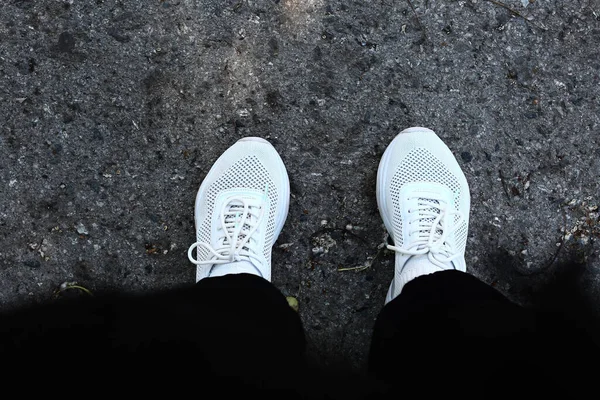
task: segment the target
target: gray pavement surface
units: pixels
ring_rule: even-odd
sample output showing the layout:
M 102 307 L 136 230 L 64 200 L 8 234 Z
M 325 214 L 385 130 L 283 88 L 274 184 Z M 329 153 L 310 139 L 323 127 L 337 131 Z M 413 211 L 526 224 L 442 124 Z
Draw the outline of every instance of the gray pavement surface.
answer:
M 190 285 L 194 280 L 194 268 L 185 257 L 188 246 L 194 241 L 193 204 L 196 190 L 215 159 L 241 136 L 259 136 L 272 141 L 286 163 L 293 188 L 289 217 L 274 251 L 273 282 L 287 296 L 297 297 L 313 354 L 327 364 L 345 360 L 358 369 L 364 365 L 373 324 L 393 274 L 393 255 L 381 247 L 386 235 L 376 207 L 375 178 L 379 159 L 391 139 L 406 126 L 428 126 L 452 148 L 470 183 L 472 198 L 471 224 L 466 258 L 469 271 L 521 304 L 531 304 L 549 283 L 568 279 L 582 296 L 600 304 L 599 218 L 600 188 L 600 0 L 485 1 L 415 0 L 410 1 L 251 0 L 5 0 L 0 8 L 0 199 L 0 304 L 4 309 L 51 300 L 54 289 L 64 281 L 76 281 L 92 290 L 111 289 L 140 292 Z

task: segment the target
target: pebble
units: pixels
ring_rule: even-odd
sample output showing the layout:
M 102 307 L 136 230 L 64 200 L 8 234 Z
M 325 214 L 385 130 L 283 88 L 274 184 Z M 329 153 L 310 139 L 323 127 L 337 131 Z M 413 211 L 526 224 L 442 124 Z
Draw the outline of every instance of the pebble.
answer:
M 85 226 L 81 223 L 79 223 L 76 228 L 78 234 L 83 235 L 88 235 L 89 233 Z
M 287 299 L 288 304 L 294 311 L 298 312 L 299 306 L 298 301 L 295 297 L 289 296 L 285 298 Z
M 58 50 L 62 52 L 65 52 L 70 53 L 74 50 L 75 46 L 75 40 L 74 36 L 70 33 L 65 31 L 60 34 L 58 41 Z
M 465 151 L 461 153 L 461 157 L 464 162 L 467 163 L 471 162 L 473 158 L 472 154 L 470 152 L 466 151 Z

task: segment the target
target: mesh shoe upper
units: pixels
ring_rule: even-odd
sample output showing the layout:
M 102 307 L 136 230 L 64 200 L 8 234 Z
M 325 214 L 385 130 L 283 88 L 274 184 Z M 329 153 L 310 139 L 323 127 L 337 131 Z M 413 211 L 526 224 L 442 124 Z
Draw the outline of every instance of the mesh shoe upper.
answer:
M 215 163 L 200 187 L 196 200 L 195 218 L 197 231 L 196 262 L 205 262 L 197 267 L 197 281 L 208 276 L 212 267 L 209 261 L 218 261 L 213 249 L 223 248 L 223 226 L 230 226 L 235 230 L 235 223 L 231 222 L 237 206 L 241 215 L 246 197 L 249 203 L 253 207 L 247 215 L 259 227 L 254 231 L 242 221 L 237 221 L 243 224 L 238 231 L 240 242 L 246 240 L 243 245 L 246 251 L 250 247 L 259 245 L 260 249 L 250 248 L 259 252 L 253 259 L 242 258 L 256 265 L 264 279 L 271 280 L 271 249 L 283 226 L 289 206 L 289 183 L 283 162 L 273 147 L 267 142 L 263 140 L 250 141 L 246 140 L 238 142 L 227 150 Z M 255 237 L 248 241 L 243 235 L 251 232 Z M 232 199 L 236 200 L 231 204 L 225 204 Z M 226 213 L 222 220 L 220 213 Z M 258 215 L 262 221 L 255 221 Z M 210 245 L 197 245 L 199 242 Z M 225 256 L 231 255 L 226 251 Z
M 420 275 L 446 269 L 466 270 L 464 255 L 467 239 L 470 202 L 469 188 L 465 177 L 452 153 L 433 131 L 425 128 L 409 128 L 398 135 L 387 148 L 379 165 L 377 183 L 377 201 L 384 224 L 394 242 L 394 246 L 387 246 L 396 252 L 396 272 L 386 301 L 389 301 L 400 293 L 404 284 Z
M 205 206 L 208 208 L 213 208 L 215 204 L 215 200 L 218 194 L 224 190 L 235 188 L 243 188 L 259 190 L 267 190 L 270 204 L 277 204 L 278 196 L 276 186 L 265 167 L 256 156 L 250 155 L 236 162 L 213 183 L 209 186 L 206 193 Z M 274 215 L 277 207 L 271 207 L 266 216 L 268 221 L 265 236 L 265 244 L 263 248 L 263 255 L 269 264 L 271 260 L 271 249 L 275 228 L 275 220 Z M 210 243 L 210 237 L 211 231 L 210 226 L 211 222 L 209 218 L 205 218 L 197 232 L 197 241 Z M 198 259 L 207 259 L 211 253 L 206 249 L 199 249 Z
M 405 184 L 416 182 L 428 182 L 437 183 L 447 187 L 451 190 L 455 198 L 461 199 L 461 183 L 457 174 L 450 171 L 448 167 L 441 162 L 429 149 L 422 147 L 418 147 L 409 151 L 408 153 L 397 167 L 389 186 L 390 193 L 393 203 L 393 238 L 396 245 L 400 247 L 404 246 L 404 239 L 402 233 L 402 224 L 400 190 Z M 468 220 L 463 220 L 455 232 L 455 239 L 458 246 L 457 250 L 461 252 L 465 250 L 468 228 Z M 460 200 L 453 203 L 456 212 L 461 211 L 460 206 Z M 458 222 L 458 216 L 455 216 L 455 223 Z

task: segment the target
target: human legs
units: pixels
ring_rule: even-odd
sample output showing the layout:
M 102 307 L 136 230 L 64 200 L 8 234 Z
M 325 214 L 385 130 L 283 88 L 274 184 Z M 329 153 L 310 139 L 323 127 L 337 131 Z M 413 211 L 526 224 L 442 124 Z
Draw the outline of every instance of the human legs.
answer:
M 553 394 L 583 394 L 595 381 L 592 377 L 598 372 L 595 364 L 598 354 L 598 349 L 584 331 L 563 315 L 536 311 L 524 308 L 511 302 L 493 288 L 470 275 L 456 271 L 444 271 L 419 277 L 407 283 L 401 294 L 385 306 L 375 324 L 369 362 L 369 372 L 390 390 L 404 390 L 425 395 L 442 394 L 478 395 Z
M 558 315 L 535 312 L 512 303 L 494 289 L 466 273 L 464 254 L 466 244 L 469 207 L 469 192 L 465 177 L 451 152 L 432 131 L 422 128 L 411 128 L 398 135 L 386 150 L 379 167 L 377 194 L 380 213 L 395 245 L 388 247 L 396 253 L 395 274 L 386 299 L 386 305 L 379 316 L 375 326 L 369 362 L 369 372 L 389 392 L 405 391 L 420 395 L 447 394 L 472 395 L 503 395 L 572 392 L 587 387 L 589 371 L 579 367 L 583 354 L 594 355 L 598 352 L 587 337 Z
M 283 163 L 274 148 L 265 140 L 246 137 L 226 151 L 214 165 L 200 187 L 196 200 L 195 216 L 197 232 L 195 242 L 188 253 L 192 262 L 198 266 L 195 286 L 162 293 L 135 296 L 105 295 L 46 305 L 5 315 L 0 320 L 0 352 L 3 361 L 12 368 L 3 378 L 9 381 L 30 366 L 51 365 L 35 378 L 60 383 L 68 376 L 66 385 L 88 385 L 96 391 L 135 390 L 137 394 L 167 389 L 177 391 L 191 385 L 213 396 L 237 395 L 246 397 L 258 392 L 261 397 L 296 398 L 307 389 L 304 360 L 304 335 L 299 317 L 288 305 L 286 299 L 271 283 L 271 249 L 286 219 L 289 197 L 289 184 Z
M 492 390 L 499 385 L 507 385 L 501 380 L 510 375 L 513 383 L 523 377 L 535 353 L 535 322 L 527 311 L 509 301 L 492 288 L 466 273 L 449 270 L 419 277 L 407 283 L 399 296 L 387 304 L 380 314 L 375 325 L 369 361 L 369 372 L 391 388 L 400 384 L 408 390 L 415 390 L 425 395 L 443 392 L 450 393 L 469 393 L 484 389 Z
M 0 320 L 0 352 L 4 366 L 9 367 L 4 375 L 7 382 L 27 371 L 37 371 L 36 380 L 69 387 L 89 386 L 86 390 L 98 391 L 133 390 L 140 394 L 160 390 L 179 391 L 191 385 L 225 394 L 237 394 L 258 391 L 264 394 L 284 391 L 293 397 L 296 392 L 296 380 L 303 372 L 304 333 L 298 315 L 288 305 L 282 294 L 271 284 L 262 278 L 246 273 L 203 280 L 193 287 L 137 296 L 127 295 L 103 295 L 40 306 L 3 316 Z

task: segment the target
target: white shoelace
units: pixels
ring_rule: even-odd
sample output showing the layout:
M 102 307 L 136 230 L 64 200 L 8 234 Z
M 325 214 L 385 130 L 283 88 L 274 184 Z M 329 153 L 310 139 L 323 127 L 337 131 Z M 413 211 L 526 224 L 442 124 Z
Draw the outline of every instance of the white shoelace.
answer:
M 447 242 L 448 236 L 459 228 L 464 219 L 462 213 L 448 210 L 448 204 L 442 200 L 418 197 L 418 205 L 416 209 L 409 209 L 408 212 L 417 215 L 408 222 L 409 226 L 409 237 L 417 233 L 418 239 L 411 243 L 410 247 L 399 247 L 388 245 L 387 248 L 396 252 L 406 255 L 422 255 L 427 254 L 429 260 L 435 265 L 443 269 L 448 269 L 448 263 L 459 257 L 461 253 L 457 253 L 451 244 Z M 455 216 L 458 216 L 458 222 L 454 222 Z M 416 224 L 416 228 L 412 226 Z
M 193 264 L 200 265 L 204 265 L 225 264 L 241 260 L 263 262 L 260 256 L 260 252 L 256 249 L 257 241 L 251 237 L 257 229 L 264 215 L 264 203 L 259 200 L 250 200 L 242 198 L 238 196 L 233 196 L 225 200 L 220 213 L 220 218 L 221 226 L 217 228 L 221 235 L 218 239 L 219 247 L 213 248 L 210 243 L 200 242 L 193 243 L 188 250 L 188 258 Z M 206 260 L 200 260 L 194 259 L 192 253 L 195 248 L 203 248 L 209 251 L 212 256 Z

